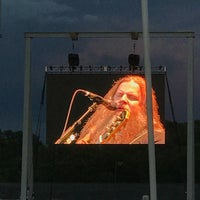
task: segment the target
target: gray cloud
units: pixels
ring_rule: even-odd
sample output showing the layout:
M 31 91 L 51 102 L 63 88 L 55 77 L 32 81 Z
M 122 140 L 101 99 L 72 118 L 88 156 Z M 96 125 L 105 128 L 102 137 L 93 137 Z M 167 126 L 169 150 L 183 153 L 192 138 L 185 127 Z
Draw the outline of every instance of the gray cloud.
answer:
M 84 15 L 83 19 L 87 21 L 89 21 L 93 22 L 98 21 L 98 16 L 87 14 L 85 15 Z
M 118 0 L 53 0 L 6 0 L 2 2 L 2 33 L 3 37 L 0 40 L 1 72 L 0 83 L 1 96 L 0 119 L 0 128 L 6 129 L 11 128 L 17 129 L 21 128 L 23 104 L 23 81 L 24 59 L 24 32 L 29 31 L 142 31 L 140 1 L 135 2 L 131 0 L 122 1 Z M 173 0 L 165 1 L 151 0 L 149 4 L 150 31 L 165 31 L 190 30 L 194 31 L 198 34 L 200 30 L 199 21 L 199 17 L 200 1 Z M 43 67 L 47 64 L 66 64 L 68 50 L 71 50 L 70 42 L 63 41 L 58 44 L 57 40 L 53 46 L 51 46 L 51 41 L 44 43 L 42 41 L 34 40 L 33 45 L 34 50 L 33 54 L 38 56 L 33 58 L 34 84 L 36 88 L 34 91 L 34 105 L 37 105 L 39 100 L 41 84 L 43 83 Z M 111 43 L 111 45 L 107 42 L 101 42 L 93 43 L 88 40 L 84 47 L 79 47 L 82 52 L 81 58 L 85 63 L 96 62 L 106 64 L 107 60 L 111 64 L 116 62 L 120 64 L 127 63 L 127 55 L 132 48 L 132 40 L 129 47 L 125 41 Z M 172 42 L 157 42 L 156 46 L 152 46 L 153 60 L 153 64 L 161 63 L 170 67 L 170 78 L 173 82 L 186 59 L 183 50 L 185 47 L 183 43 L 180 47 L 181 51 L 175 40 Z M 199 72 L 198 64 L 199 45 L 199 36 L 197 35 L 195 42 L 195 77 Z M 137 42 L 136 47 L 137 52 L 143 56 L 142 43 Z M 174 91 L 177 95 L 183 80 L 180 80 Z M 195 91 L 198 90 L 199 79 L 195 78 Z M 198 91 L 195 96 L 196 106 L 200 99 Z M 196 118 L 200 117 L 199 109 L 196 109 Z M 176 65 L 176 63 L 180 64 L 178 70 L 172 67 Z M 82 45 L 82 40 L 77 43 Z
M 60 17 L 65 15 L 68 16 L 74 11 L 73 8 L 67 5 L 61 5 L 51 0 L 47 0 L 33 1 L 35 0 L 29 1 L 23 0 L 20 0 L 16 1 L 6 1 L 3 5 L 4 10 L 5 8 L 4 16 L 5 20 L 9 20 L 7 21 L 11 23 L 19 22 L 25 20 L 32 22 L 31 21 L 31 20 L 36 21 L 40 21 L 41 23 L 45 23 L 49 21 L 53 21 L 57 22 L 59 21 L 57 20 L 62 18 Z M 67 17 L 66 20 L 68 19 Z

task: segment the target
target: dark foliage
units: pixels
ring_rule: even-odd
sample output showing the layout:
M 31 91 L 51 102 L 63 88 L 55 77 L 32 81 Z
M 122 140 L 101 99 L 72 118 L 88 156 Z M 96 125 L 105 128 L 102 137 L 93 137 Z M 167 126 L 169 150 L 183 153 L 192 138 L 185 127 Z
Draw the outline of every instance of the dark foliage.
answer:
M 148 145 L 51 145 L 47 146 L 41 143 L 37 137 L 33 134 L 33 155 L 34 177 L 35 181 L 46 182 L 128 182 L 133 182 L 140 183 L 149 181 Z M 156 145 L 156 162 L 157 178 L 159 183 L 174 182 L 186 182 L 187 156 L 187 123 L 178 123 L 166 122 L 166 145 Z M 0 131 L 0 157 L 1 161 L 0 168 L 0 182 L 19 182 L 21 175 L 22 134 L 22 131 L 14 132 L 9 130 L 7 131 Z M 200 121 L 195 121 L 195 156 L 196 182 L 200 181 L 200 175 L 198 170 L 200 165 Z

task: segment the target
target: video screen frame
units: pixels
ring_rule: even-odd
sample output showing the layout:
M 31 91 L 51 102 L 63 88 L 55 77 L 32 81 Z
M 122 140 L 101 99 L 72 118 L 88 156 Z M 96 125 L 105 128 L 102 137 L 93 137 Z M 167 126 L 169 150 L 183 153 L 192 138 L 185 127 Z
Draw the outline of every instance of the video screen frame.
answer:
M 74 92 L 78 89 L 84 89 L 99 95 L 104 96 L 106 93 L 116 80 L 127 75 L 133 74 L 135 75 L 144 76 L 143 72 L 136 73 L 105 72 L 101 73 L 97 72 L 80 72 L 78 73 L 73 71 L 69 72 L 64 71 L 54 72 L 50 71 L 50 73 L 47 72 L 47 78 L 46 101 L 47 105 L 46 120 L 46 134 L 47 144 L 54 144 L 61 134 L 65 124 L 67 114 L 69 107 L 70 102 Z M 156 72 L 152 72 L 152 87 L 155 91 L 157 100 L 159 107 L 159 112 L 163 125 L 165 121 L 165 72 L 160 70 L 158 74 L 157 70 Z M 78 94 L 75 99 L 71 110 L 69 119 L 68 126 L 71 126 L 75 121 L 79 119 L 82 114 L 91 106 L 93 102 L 88 98 L 82 94 Z

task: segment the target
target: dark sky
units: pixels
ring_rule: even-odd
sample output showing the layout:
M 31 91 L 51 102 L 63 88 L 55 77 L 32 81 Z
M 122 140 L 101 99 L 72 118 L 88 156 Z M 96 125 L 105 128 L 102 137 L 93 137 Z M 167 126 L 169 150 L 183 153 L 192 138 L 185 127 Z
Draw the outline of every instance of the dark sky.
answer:
M 0 54 L 0 65 L 1 69 L 0 78 L 0 89 L 1 93 L 0 102 L 0 129 L 5 130 L 9 129 L 16 130 L 22 130 L 23 106 L 23 91 L 25 48 L 24 32 L 33 32 L 58 31 L 62 32 L 81 31 L 119 31 L 123 32 L 132 31 L 142 31 L 141 8 L 140 1 L 128 0 L 54 0 L 2 0 L 1 23 Z M 149 0 L 149 29 L 151 32 L 178 31 L 193 31 L 197 34 L 194 43 L 194 70 L 195 84 L 194 91 L 195 119 L 200 119 L 200 94 L 199 87 L 200 81 L 199 76 L 200 72 L 199 67 L 200 40 L 199 39 L 200 27 L 199 23 L 200 15 L 200 2 L 195 0 L 168 0 L 164 1 L 156 0 Z M 152 39 L 151 44 L 151 56 L 152 66 L 165 65 L 167 68 L 169 81 L 177 120 L 181 121 L 185 121 L 186 117 L 186 95 L 187 59 L 187 39 Z M 33 95 L 33 121 L 37 120 L 44 75 L 44 67 L 47 65 L 62 65 L 67 63 L 67 55 L 72 49 L 72 42 L 68 39 L 32 39 L 32 73 Z M 81 64 L 86 65 L 127 65 L 127 56 L 133 49 L 133 41 L 128 39 L 124 40 L 115 40 L 111 39 L 95 40 L 85 39 L 74 42 L 75 50 L 80 54 Z M 136 52 L 141 55 L 141 59 L 143 59 L 143 45 L 142 41 L 136 41 Z

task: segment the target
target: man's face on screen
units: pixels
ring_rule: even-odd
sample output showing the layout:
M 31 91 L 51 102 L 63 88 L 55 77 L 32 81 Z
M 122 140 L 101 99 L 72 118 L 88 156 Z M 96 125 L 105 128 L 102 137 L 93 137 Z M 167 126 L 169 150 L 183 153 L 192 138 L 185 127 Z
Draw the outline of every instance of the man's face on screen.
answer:
M 141 94 L 139 85 L 132 80 L 128 82 L 125 82 L 121 83 L 116 92 L 114 96 L 113 95 L 113 100 L 117 105 L 119 109 L 125 109 L 129 111 L 133 110 L 134 108 L 139 106 L 139 104 L 141 101 Z

